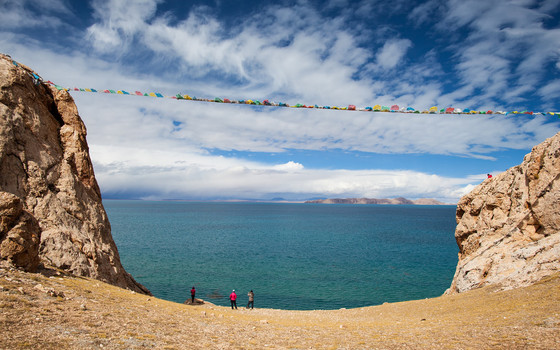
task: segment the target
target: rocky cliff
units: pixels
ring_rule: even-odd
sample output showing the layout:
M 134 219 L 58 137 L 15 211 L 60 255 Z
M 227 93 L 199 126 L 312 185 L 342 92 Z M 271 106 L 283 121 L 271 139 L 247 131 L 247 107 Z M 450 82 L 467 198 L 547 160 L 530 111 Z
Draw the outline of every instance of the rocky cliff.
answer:
M 92 277 L 122 287 L 144 293 L 150 292 L 135 281 L 122 267 L 116 245 L 112 239 L 110 225 L 101 201 L 100 190 L 95 178 L 86 140 L 86 130 L 71 96 L 65 91 L 59 91 L 43 83 L 32 70 L 11 60 L 8 56 L 0 54 L 0 257 L 29 271 L 35 270 L 41 262 L 70 272 L 77 275 Z
M 487 179 L 459 201 L 456 213 L 457 225 L 455 235 L 460 251 L 458 264 L 452 284 L 447 293 L 461 292 L 490 284 L 498 284 L 506 288 L 511 288 L 529 285 L 560 270 L 560 132 L 553 137 L 534 147 L 531 153 L 526 155 L 522 163 L 494 177 Z

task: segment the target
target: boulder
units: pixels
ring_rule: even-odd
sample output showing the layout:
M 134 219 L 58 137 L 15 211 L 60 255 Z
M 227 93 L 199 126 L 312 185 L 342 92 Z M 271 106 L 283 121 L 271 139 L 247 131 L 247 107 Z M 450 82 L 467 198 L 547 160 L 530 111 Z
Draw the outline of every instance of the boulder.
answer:
M 560 271 L 560 132 L 532 149 L 531 153 L 526 155 L 522 163 L 496 176 L 487 179 L 459 201 L 456 213 L 457 226 L 455 236 L 459 249 L 459 261 L 451 286 L 446 292 L 448 294 L 461 292 L 491 284 L 500 285 L 506 289 L 530 285 L 545 277 Z
M 101 200 L 101 193 L 95 177 L 86 140 L 86 128 L 79 115 L 75 104 L 68 92 L 43 83 L 36 73 L 26 66 L 16 63 L 8 56 L 0 55 L 0 190 L 16 197 L 21 204 L 23 219 L 30 228 L 33 222 L 38 223 L 39 231 L 30 229 L 25 239 L 40 238 L 39 257 L 42 263 L 66 270 L 74 274 L 94 278 L 139 292 L 149 294 L 148 290 L 133 279 L 122 267 L 118 251 L 111 234 L 111 228 Z M 13 221 L 12 217 L 18 210 L 17 206 L 7 210 L 6 222 Z M 18 224 L 19 231 L 25 231 L 23 224 Z M 6 196 L 7 200 L 17 202 L 14 197 Z M 4 215 L 2 216 L 2 228 L 4 233 Z

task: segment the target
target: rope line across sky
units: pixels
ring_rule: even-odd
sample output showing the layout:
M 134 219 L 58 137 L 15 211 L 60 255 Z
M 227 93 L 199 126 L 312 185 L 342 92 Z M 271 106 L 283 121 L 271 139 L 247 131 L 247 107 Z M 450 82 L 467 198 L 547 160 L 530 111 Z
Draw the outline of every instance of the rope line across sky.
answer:
M 69 88 L 58 85 L 49 80 L 45 82 L 59 90 L 70 91 L 136 96 L 162 98 L 166 98 L 178 100 L 197 101 L 215 103 L 222 103 L 252 105 L 297 108 L 319 109 L 349 111 L 378 112 L 393 112 L 423 114 L 487 114 L 514 115 L 518 114 L 529 115 L 560 116 L 560 112 L 535 112 L 526 110 L 520 111 L 480 111 L 472 110 L 467 108 L 463 109 L 450 107 L 444 108 L 440 108 L 433 106 L 426 110 L 418 110 L 412 107 L 402 107 L 395 104 L 391 106 L 386 106 L 378 105 L 363 107 L 357 107 L 354 105 L 350 105 L 342 107 L 338 106 L 320 106 L 316 104 L 312 104 L 308 105 L 299 103 L 294 105 L 282 102 L 273 102 L 266 99 L 262 101 L 249 99 L 245 100 L 238 100 L 216 97 L 214 99 L 200 98 L 186 94 L 178 93 L 170 96 L 155 92 L 144 93 L 140 91 L 135 91 L 131 93 L 124 90 L 84 88 Z M 36 82 L 44 82 L 44 80 L 34 72 L 30 74 Z M 20 66 L 17 62 L 13 61 L 14 66 Z

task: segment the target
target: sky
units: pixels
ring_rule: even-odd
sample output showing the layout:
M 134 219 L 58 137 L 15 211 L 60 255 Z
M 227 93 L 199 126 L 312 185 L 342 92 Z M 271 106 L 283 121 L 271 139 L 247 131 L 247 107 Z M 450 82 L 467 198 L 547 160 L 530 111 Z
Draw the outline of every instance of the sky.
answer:
M 44 79 L 66 87 L 158 92 L 168 97 L 178 94 L 212 99 L 253 100 L 324 106 L 401 106 L 424 110 L 433 106 L 489 111 L 560 111 L 560 0 L 427 0 L 236 1 L 92 0 L 0 0 L 0 51 L 35 70 Z M 255 106 L 71 91 L 88 131 L 87 139 L 97 179 L 104 198 L 212 200 L 281 200 L 298 201 L 320 198 L 433 198 L 453 204 L 486 178 L 487 173 L 496 175 L 520 163 L 533 146 L 560 132 L 560 120 L 557 116 L 529 115 L 459 115 L 388 113 Z

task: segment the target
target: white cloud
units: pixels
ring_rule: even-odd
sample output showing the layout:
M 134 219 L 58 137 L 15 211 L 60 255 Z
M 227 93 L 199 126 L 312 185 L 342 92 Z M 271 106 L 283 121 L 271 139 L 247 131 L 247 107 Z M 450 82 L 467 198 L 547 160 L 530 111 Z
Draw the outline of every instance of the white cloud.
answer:
M 169 17 L 153 17 L 156 3 L 152 1 L 146 8 L 135 6 L 131 9 L 118 7 L 111 2 L 97 8 L 97 15 L 101 21 L 88 28 L 89 37 L 96 48 L 105 53 L 112 49 L 120 52 L 121 46 L 135 38 L 150 52 L 165 56 L 168 61 L 177 61 L 177 76 L 186 76 L 190 79 L 214 79 L 216 73 L 223 80 L 233 79 L 240 82 L 234 88 L 241 93 L 263 99 L 271 95 L 281 99 L 290 98 L 329 101 L 342 104 L 350 100 L 362 102 L 372 98 L 368 87 L 369 79 L 355 80 L 353 76 L 361 65 L 367 62 L 371 55 L 368 51 L 357 47 L 356 38 L 346 30 L 340 21 L 322 18 L 316 10 L 302 2 L 291 8 L 272 6 L 263 13 L 248 16 L 242 19 L 237 30 L 226 36 L 224 26 L 205 8 L 194 8 L 185 20 L 174 21 Z M 136 7 L 144 9 L 137 12 Z
M 368 197 L 379 198 L 402 196 L 410 198 L 425 197 L 435 197 L 448 201 L 456 201 L 461 190 L 456 187 L 466 185 L 471 180 L 448 178 L 411 171 L 388 171 L 366 170 L 361 171 L 304 169 L 300 168 L 296 171 L 280 171 L 278 166 L 249 165 L 241 163 L 224 168 L 218 166 L 211 168 L 191 164 L 182 166 L 161 168 L 156 166 L 124 165 L 120 163 L 101 164 L 96 163 L 96 175 L 105 193 L 115 194 L 124 193 L 143 193 L 153 198 L 219 198 L 223 199 L 236 198 L 268 199 L 279 195 L 291 200 L 300 200 L 316 196 L 337 197 Z
M 94 17 L 100 21 L 88 27 L 87 34 L 95 49 L 104 52 L 115 50 L 123 50 L 122 44 L 126 47 L 137 33 L 142 32 L 146 25 L 146 21 L 154 15 L 158 4 L 162 0 L 137 0 L 133 1 L 111 0 L 106 1 L 97 1 L 90 3 L 94 10 Z
M 287 162 L 289 163 L 281 164 L 277 165 L 272 168 L 274 169 L 286 172 L 292 172 L 299 171 L 304 169 L 304 167 L 302 164 L 291 161 Z
M 450 192 L 450 198 L 460 198 L 472 191 L 476 186 L 477 185 L 471 184 L 467 184 L 466 186 L 458 188 Z
M 377 64 L 383 69 L 392 69 L 396 67 L 401 61 L 405 55 L 408 49 L 412 46 L 412 42 L 407 39 L 395 39 L 386 41 L 380 52 L 378 53 L 377 58 Z
M 47 1 L 35 0 L 5 0 L 0 2 L 0 28 L 6 28 L 10 29 L 19 28 L 31 28 L 33 27 L 48 28 L 58 27 L 64 24 L 57 15 L 71 15 L 71 11 L 63 0 L 51 0 Z
M 461 77 L 460 86 L 467 87 L 473 92 L 478 89 L 484 91 L 473 100 L 476 105 L 491 101 L 501 100 L 513 105 L 520 105 L 527 95 L 536 90 L 535 86 L 545 77 L 547 64 L 557 60 L 560 43 L 560 29 L 546 29 L 542 23 L 549 16 L 546 12 L 559 5 L 545 4 L 540 9 L 534 1 L 523 1 L 515 2 L 503 0 L 490 2 L 481 0 L 454 0 L 446 2 L 446 10 L 441 15 L 440 30 L 446 33 L 469 29 L 466 39 L 455 47 L 456 57 L 460 60 L 456 67 Z
M 558 30 L 544 28 L 541 23 L 555 5 L 543 2 L 540 8 L 525 2 L 513 3 L 506 1 L 489 2 L 476 0 L 440 2 L 429 1 L 412 8 L 407 1 L 399 1 L 388 6 L 379 1 L 373 4 L 376 10 L 394 14 L 409 10 L 408 19 L 420 25 L 438 19 L 440 30 L 447 35 L 467 33 L 465 40 L 444 49 L 454 55 L 454 68 L 460 79 L 454 82 L 455 90 L 444 94 L 445 70 L 437 60 L 442 58 L 432 52 L 422 58 L 411 57 L 409 66 L 402 65 L 413 45 L 410 39 L 401 37 L 388 25 L 381 25 L 369 36 L 384 38 L 378 51 L 359 47 L 361 43 L 371 40 L 347 25 L 356 15 L 344 1 L 333 1 L 325 6 L 339 9 L 340 16 L 336 18 L 325 17 L 317 8 L 303 0 L 291 7 L 271 6 L 256 14 L 248 13 L 240 19 L 234 31 L 227 27 L 206 7 L 194 7 L 184 19 L 165 15 L 154 15 L 159 1 L 151 0 L 130 4 L 113 0 L 95 5 L 97 22 L 87 30 L 95 48 L 105 53 L 115 50 L 118 55 L 134 40 L 145 45 L 141 48 L 176 65 L 177 77 L 197 78 L 208 82 L 218 94 L 217 86 L 231 80 L 236 82 L 229 90 L 234 89 L 239 95 L 258 99 L 271 98 L 278 100 L 293 99 L 305 104 L 314 103 L 329 105 L 392 103 L 408 104 L 423 110 L 437 104 L 474 109 L 487 105 L 497 110 L 496 101 L 515 106 L 523 104 L 542 78 L 547 61 L 557 60 L 560 42 Z
M 202 68 L 216 66 L 230 73 L 236 68 L 240 68 L 237 56 L 236 42 L 221 37 L 222 27 L 214 18 L 209 16 L 202 10 L 190 12 L 188 18 L 175 26 L 170 25 L 167 18 L 159 18 L 151 25 L 145 24 L 145 35 L 143 39 L 144 44 L 154 51 L 180 57 L 189 66 Z M 204 72 L 196 71 L 192 73 L 199 75 Z
M 411 12 L 407 16 L 408 20 L 415 24 L 420 25 L 425 23 L 430 22 L 437 12 L 443 6 L 439 0 L 430 0 L 424 2 L 413 8 Z
M 558 100 L 560 97 L 560 79 L 556 79 L 546 83 L 544 86 L 539 89 L 539 93 L 541 96 L 547 100 Z

